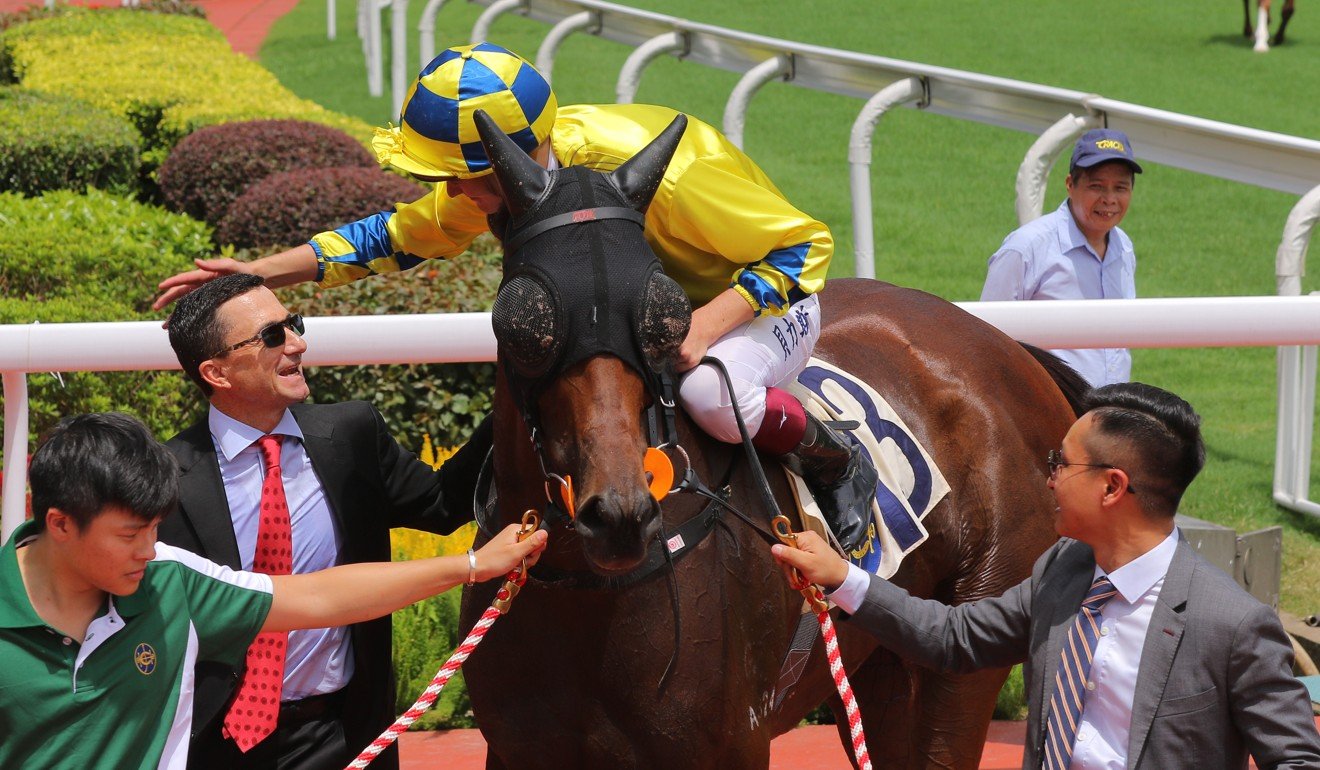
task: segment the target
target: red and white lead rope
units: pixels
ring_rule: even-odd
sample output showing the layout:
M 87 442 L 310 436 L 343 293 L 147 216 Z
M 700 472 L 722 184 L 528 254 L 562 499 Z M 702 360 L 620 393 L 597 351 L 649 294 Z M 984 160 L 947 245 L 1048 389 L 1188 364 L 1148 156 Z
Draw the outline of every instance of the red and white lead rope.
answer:
M 843 666 L 833 623 L 828 611 L 817 612 L 817 618 L 821 625 L 829 667 L 845 709 L 853 751 L 858 767 L 862 770 L 872 770 L 869 754 L 866 744 L 860 712 Z
M 347 766 L 347 770 L 360 770 L 367 767 L 377 756 L 397 740 L 423 714 L 430 709 L 449 680 L 475 649 L 501 612 L 492 606 L 487 608 L 470 633 L 454 652 L 413 705 L 386 730 L 359 754 L 357 758 Z

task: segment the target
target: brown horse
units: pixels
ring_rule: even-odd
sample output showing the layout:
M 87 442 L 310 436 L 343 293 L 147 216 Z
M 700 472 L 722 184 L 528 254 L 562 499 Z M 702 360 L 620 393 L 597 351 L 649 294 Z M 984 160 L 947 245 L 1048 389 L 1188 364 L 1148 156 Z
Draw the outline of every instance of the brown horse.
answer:
M 1271 42 L 1269 35 L 1269 25 L 1272 0 L 1258 0 L 1257 20 L 1254 32 L 1250 12 L 1250 0 L 1243 0 L 1244 12 L 1244 36 L 1250 38 L 1254 35 L 1255 41 L 1254 50 L 1258 52 L 1267 52 L 1270 45 L 1281 45 L 1285 40 L 1285 31 L 1294 11 L 1294 0 L 1284 0 L 1281 15 L 1281 23 Z
M 575 334 L 597 335 L 595 321 L 573 321 L 571 288 L 553 283 L 580 255 L 588 228 L 607 230 L 601 238 L 637 241 L 610 253 L 610 281 L 629 271 L 620 253 L 641 251 L 641 229 L 631 222 L 596 221 L 600 212 L 618 210 L 608 191 L 621 188 L 632 207 L 646 208 L 629 190 L 658 182 L 668 158 L 635 158 L 613 174 L 551 172 L 521 163 L 522 153 L 482 120 L 478 123 L 511 212 L 504 233 L 507 275 L 494 311 L 501 361 L 495 399 L 494 502 L 481 521 L 485 531 L 561 500 L 559 477 L 572 477 L 571 526 L 552 525 L 549 546 L 524 589 L 464 669 L 474 711 L 488 746 L 487 768 L 766 768 L 771 738 L 794 727 L 813 707 L 830 699 L 841 714 L 818 639 L 801 679 L 785 698 L 776 698 L 776 684 L 803 605 L 771 558 L 765 537 L 773 511 L 764 510 L 742 449 L 707 438 L 679 413 L 675 442 L 686 449 L 694 473 L 712 487 L 723 487 L 747 521 L 695 495 L 672 494 L 656 505 L 642 464 L 649 437 L 645 409 L 663 398 L 638 360 L 672 355 L 687 328 L 675 306 L 656 323 L 657 291 L 642 291 L 632 330 L 642 355 L 615 344 L 612 351 L 576 347 Z M 822 294 L 824 329 L 816 355 L 861 377 L 890 401 L 945 474 L 953 490 L 924 520 L 930 539 L 908 557 L 893 580 L 917 594 L 956 604 L 998 594 L 1027 576 L 1034 559 L 1055 539 L 1044 458 L 1060 441 L 1076 414 L 1050 372 L 1017 343 L 951 304 L 928 294 L 872 281 L 839 280 Z M 860 704 L 876 767 L 976 767 L 1004 669 L 957 677 L 935 674 L 901 662 L 844 621 L 838 625 L 844 659 Z M 571 227 L 542 227 L 531 242 L 518 233 L 567 210 L 556 203 L 562 187 L 598 183 L 592 194 L 570 196 Z M 660 544 L 693 519 L 710 534 L 669 561 Z M 467 628 L 491 601 L 496 585 L 485 583 L 465 592 L 462 619 Z M 783 474 L 772 460 L 762 468 L 786 513 L 792 499 Z M 643 268 L 635 286 L 661 286 Z M 617 305 L 623 284 L 609 283 L 607 292 Z M 601 285 L 582 291 L 599 299 Z

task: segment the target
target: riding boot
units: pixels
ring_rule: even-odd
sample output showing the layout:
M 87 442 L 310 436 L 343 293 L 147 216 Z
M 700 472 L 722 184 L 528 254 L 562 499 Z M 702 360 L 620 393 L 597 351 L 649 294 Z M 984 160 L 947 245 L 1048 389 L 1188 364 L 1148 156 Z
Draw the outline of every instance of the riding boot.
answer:
M 878 472 L 862 448 L 812 415 L 806 414 L 806 430 L 799 444 L 794 450 L 780 458 L 786 467 L 801 477 L 813 494 L 827 522 L 845 552 L 853 552 L 863 543 L 872 519 L 871 505 L 878 481 Z

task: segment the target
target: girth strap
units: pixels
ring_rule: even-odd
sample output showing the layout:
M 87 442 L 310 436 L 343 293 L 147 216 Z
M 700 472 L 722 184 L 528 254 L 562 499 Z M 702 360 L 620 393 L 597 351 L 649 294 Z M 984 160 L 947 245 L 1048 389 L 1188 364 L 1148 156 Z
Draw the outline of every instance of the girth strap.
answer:
M 503 244 L 505 254 L 513 254 L 530 240 L 554 229 L 565 226 L 610 219 L 618 219 L 631 221 L 644 228 L 645 216 L 634 209 L 626 207 L 596 207 L 573 211 L 547 218 L 520 230 L 510 236 L 509 240 Z

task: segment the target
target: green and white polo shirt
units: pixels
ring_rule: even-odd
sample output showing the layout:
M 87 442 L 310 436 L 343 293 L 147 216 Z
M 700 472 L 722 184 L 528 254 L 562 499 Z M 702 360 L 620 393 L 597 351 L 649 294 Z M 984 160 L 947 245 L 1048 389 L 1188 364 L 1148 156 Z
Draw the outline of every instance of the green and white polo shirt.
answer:
M 16 547 L 35 536 L 35 523 L 21 525 L 0 551 L 0 768 L 185 768 L 193 707 L 194 665 L 199 658 L 238 666 L 271 609 L 272 585 L 269 576 L 230 570 L 191 553 L 159 543 L 136 593 L 126 597 L 108 597 L 106 612 L 91 623 L 83 640 L 72 639 L 43 623 L 28 599 L 18 568 Z

